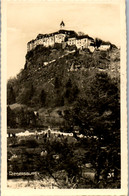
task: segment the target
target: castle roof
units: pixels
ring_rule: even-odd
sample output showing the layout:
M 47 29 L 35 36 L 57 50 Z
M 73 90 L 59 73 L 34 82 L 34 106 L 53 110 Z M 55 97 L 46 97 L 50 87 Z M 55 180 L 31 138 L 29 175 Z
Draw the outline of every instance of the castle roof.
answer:
M 93 41 L 95 40 L 91 37 L 87 37 L 91 40 Z
M 64 30 L 62 29 L 57 32 L 59 33 L 65 34 L 71 36 L 73 36 L 71 35 L 77 36 L 77 33 L 75 31 L 71 30 Z
M 77 36 L 77 39 L 81 39 L 88 38 L 90 37 L 87 35 L 80 35 L 82 36 Z
M 72 30 L 68 30 L 60 29 L 59 31 L 48 34 L 38 34 L 36 38 L 36 40 L 44 38 L 47 38 L 53 36 L 57 34 L 65 34 L 67 38 L 75 38 L 79 40 L 80 39 L 88 38 L 89 39 L 93 41 L 95 40 L 93 38 L 88 36 L 89 35 L 83 35 L 79 36 L 76 32 Z M 35 40 L 31 40 L 31 41 L 27 43 L 29 44 L 30 43 L 34 43 Z
M 38 39 L 39 39 L 47 37 L 54 36 L 56 34 L 66 34 L 68 36 L 77 36 L 77 33 L 75 31 L 71 30 L 64 30 L 62 29 L 58 31 L 53 33 L 47 34 L 37 34 L 39 35 L 35 38 Z
M 30 43 L 34 43 L 35 40 L 34 39 L 30 41 L 29 40 L 28 45 Z
M 102 41 L 101 45 L 110 45 L 112 44 L 108 41 Z
M 90 40 L 94 41 L 94 39 L 88 35 L 80 35 L 82 36 L 77 36 L 76 39 L 79 39 L 77 40 L 82 39 L 88 38 Z

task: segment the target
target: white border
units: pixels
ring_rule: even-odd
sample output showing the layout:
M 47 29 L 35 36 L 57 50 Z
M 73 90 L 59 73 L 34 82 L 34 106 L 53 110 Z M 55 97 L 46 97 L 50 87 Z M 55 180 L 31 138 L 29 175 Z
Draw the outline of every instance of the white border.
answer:
M 7 38 L 6 34 L 7 22 L 6 14 L 7 10 L 7 0 L 3 0 L 2 3 L 2 21 L 2 27 L 1 31 L 2 35 L 1 43 L 2 43 L 1 47 L 2 61 L 1 66 L 2 64 L 1 71 L 1 88 L 2 86 L 1 93 L 1 101 L 2 105 L 1 114 L 2 139 L 2 145 L 1 172 L 2 170 L 1 179 L 1 192 L 2 196 L 6 196 L 8 195 L 12 196 L 19 195 L 28 195 L 26 196 L 32 195 L 30 196 L 37 195 L 127 195 L 127 179 L 128 175 L 127 164 L 127 110 L 126 93 L 127 89 L 126 88 L 127 84 L 126 73 L 126 28 L 125 5 L 125 0 L 98 0 L 100 1 L 94 0 L 83 0 L 78 1 L 78 2 L 99 3 L 119 3 L 121 8 L 121 123 L 121 155 L 122 153 L 121 160 L 121 188 L 119 189 L 64 189 L 58 190 L 36 189 L 38 190 L 30 189 L 11 189 L 7 188 L 7 164 L 6 162 L 7 154 L 6 127 L 6 89 L 7 57 Z M 40 0 L 31 0 L 32 3 L 33 2 L 43 2 Z M 23 0 L 17 0 L 16 3 L 21 1 Z M 29 2 L 30 2 L 30 0 L 25 0 Z

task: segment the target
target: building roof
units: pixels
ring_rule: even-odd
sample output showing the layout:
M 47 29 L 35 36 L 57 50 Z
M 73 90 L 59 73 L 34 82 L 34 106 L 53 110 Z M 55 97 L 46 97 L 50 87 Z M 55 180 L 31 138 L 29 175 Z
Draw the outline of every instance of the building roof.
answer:
M 28 45 L 30 43 L 34 43 L 34 41 L 37 40 L 44 38 L 47 38 L 53 36 L 57 34 L 65 34 L 67 38 L 75 38 L 79 40 L 80 39 L 88 38 L 89 39 L 93 41 L 95 40 L 93 38 L 88 36 L 89 35 L 83 35 L 79 36 L 76 32 L 72 30 L 68 30 L 60 29 L 59 31 L 48 34 L 38 34 L 35 40 L 34 40 L 30 40 L 32 41 L 28 42 Z
M 103 45 L 111 45 L 111 44 L 108 40 L 107 42 L 105 41 L 104 41 L 100 44 Z
M 80 35 L 82 36 L 77 36 L 77 39 L 81 39 L 88 38 L 90 37 L 87 35 Z
M 95 40 L 93 38 L 88 36 L 89 35 L 80 35 L 82 36 L 77 36 L 77 39 L 83 39 L 87 38 L 93 41 Z
M 71 30 L 64 30 L 62 29 L 57 32 L 59 33 L 66 34 L 68 36 L 73 36 L 71 35 L 77 36 L 77 33 L 75 31 Z
M 70 36 L 69 35 L 68 40 L 73 39 L 77 39 L 77 37 L 75 36 Z
M 34 39 L 30 41 L 29 40 L 28 44 L 33 43 L 34 43 L 35 40 Z
M 47 37 L 54 36 L 56 34 L 64 34 L 68 36 L 74 36 L 72 37 L 77 36 L 77 33 L 75 31 L 71 30 L 64 30 L 63 29 L 59 30 L 59 31 L 48 34 L 37 34 L 39 35 L 35 38 L 38 39 L 39 39 Z

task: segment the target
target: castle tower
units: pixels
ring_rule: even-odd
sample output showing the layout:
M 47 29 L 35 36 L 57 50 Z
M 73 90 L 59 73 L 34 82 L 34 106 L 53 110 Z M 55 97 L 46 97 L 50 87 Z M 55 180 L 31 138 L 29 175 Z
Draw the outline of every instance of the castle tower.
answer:
M 65 23 L 62 21 L 60 24 L 60 29 L 63 29 L 65 27 Z

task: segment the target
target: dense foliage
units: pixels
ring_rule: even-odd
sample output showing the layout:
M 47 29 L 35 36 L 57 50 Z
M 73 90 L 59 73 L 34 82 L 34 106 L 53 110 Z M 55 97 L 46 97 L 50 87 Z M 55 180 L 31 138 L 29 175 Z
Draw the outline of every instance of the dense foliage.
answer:
M 120 186 L 120 87 L 119 66 L 120 56 L 118 49 L 113 49 L 110 51 L 95 51 L 93 54 L 86 50 L 77 52 L 76 48 L 63 49 L 60 45 L 55 45 L 54 48 L 44 48 L 40 46 L 26 54 L 26 61 L 25 68 L 19 73 L 17 77 L 9 80 L 7 86 L 7 123 L 9 128 L 35 128 L 39 129 L 46 125 L 53 127 L 58 127 L 61 131 L 73 133 L 73 141 L 70 143 L 67 138 L 54 138 L 54 136 L 48 139 L 43 136 L 39 141 L 32 139 L 19 141 L 15 137 L 12 148 L 17 147 L 17 153 L 21 147 L 21 156 L 17 163 L 16 159 L 13 164 L 13 171 L 40 171 L 40 176 L 50 175 L 58 183 L 58 187 L 62 188 L 119 188 Z M 86 163 L 90 163 L 95 174 L 95 178 L 91 180 L 84 177 L 82 173 Z M 98 47 L 102 40 L 96 39 L 96 44 Z M 62 172 L 60 179 L 56 176 L 58 172 Z M 12 156 L 8 153 L 8 160 Z M 29 148 L 34 148 L 33 153 Z M 8 163 L 8 169 L 10 166 L 10 160 Z M 40 156 L 42 151 L 43 156 Z M 9 141 L 11 144 L 11 137 Z M 48 64 L 46 67 L 46 61 Z
M 38 139 L 32 138 L 21 139 L 15 138 L 9 138 L 7 143 L 11 144 L 8 149 L 8 178 L 12 178 L 11 177 L 10 173 L 25 172 L 31 173 L 34 172 L 38 172 L 38 175 L 35 176 L 34 179 L 39 180 L 43 185 L 43 180 L 48 176 L 53 179 L 54 179 L 55 183 L 58 188 L 120 188 L 120 156 L 117 150 L 113 149 L 109 146 L 103 149 L 97 147 L 100 145 L 99 141 L 93 138 L 89 138 L 81 139 L 78 141 L 73 138 L 69 137 L 55 136 L 51 135 L 48 139 L 45 135 L 40 135 Z M 15 156 L 11 154 L 15 152 Z M 86 167 L 89 164 L 90 168 Z M 94 150 L 92 149 L 94 145 Z M 13 140 L 15 140 L 13 144 Z
M 76 50 L 73 50 L 73 53 L 68 53 L 71 52 L 67 49 L 46 48 L 39 46 L 34 50 L 30 51 L 26 56 L 26 64 L 24 69 L 18 74 L 16 78 L 8 80 L 7 89 L 7 104 L 19 103 L 27 105 L 31 107 L 52 107 L 61 106 L 73 103 L 78 95 L 85 98 L 86 94 L 85 93 L 86 89 L 91 88 L 87 84 L 96 74 L 99 70 L 106 71 L 110 75 L 117 74 L 119 70 L 119 52 L 116 53 L 117 49 L 108 52 L 102 51 L 96 51 L 92 54 L 87 51 L 80 52 Z M 71 81 L 70 87 L 66 84 L 69 83 L 69 78 Z M 112 66 L 115 66 L 115 72 L 112 70 Z M 50 63 L 45 67 L 44 62 Z M 119 80 L 119 76 L 117 76 L 117 80 Z

